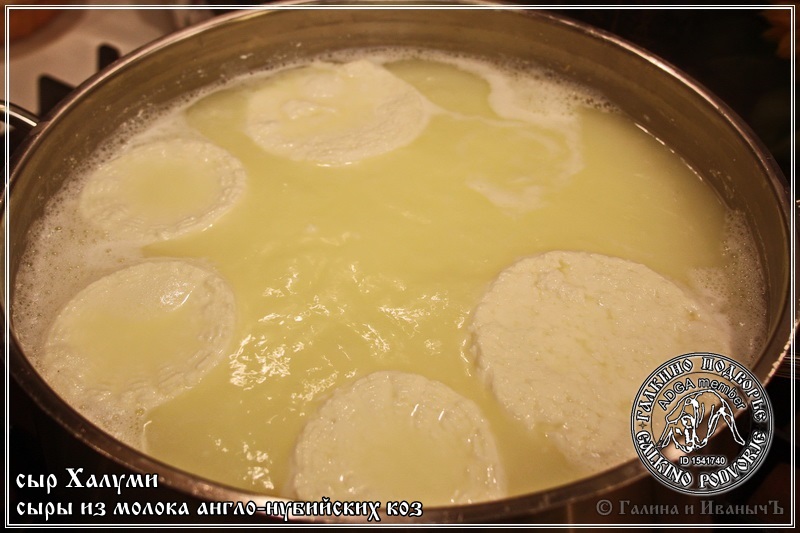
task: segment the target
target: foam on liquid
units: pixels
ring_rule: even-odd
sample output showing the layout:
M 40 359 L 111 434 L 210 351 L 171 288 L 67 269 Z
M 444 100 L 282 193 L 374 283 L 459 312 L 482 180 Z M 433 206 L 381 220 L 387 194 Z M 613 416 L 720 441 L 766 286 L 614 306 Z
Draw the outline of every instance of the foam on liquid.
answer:
M 77 177 L 49 207 L 49 216 L 38 225 L 18 276 L 13 311 L 14 326 L 34 365 L 47 374 L 44 340 L 57 313 L 83 288 L 105 275 L 148 258 L 170 258 L 201 262 L 228 282 L 237 303 L 236 327 L 223 359 L 196 385 L 143 413 L 136 423 L 104 424 L 122 440 L 180 468 L 242 488 L 291 497 L 289 457 L 306 422 L 335 390 L 375 371 L 407 371 L 440 382 L 477 405 L 491 426 L 507 475 L 508 494 L 517 494 L 565 483 L 607 466 L 586 467 L 566 460 L 544 431 L 531 431 L 499 406 L 474 368 L 467 325 L 476 303 L 497 274 L 520 258 L 552 250 L 577 250 L 614 256 L 641 263 L 699 295 L 730 319 L 734 356 L 746 360 L 763 335 L 763 288 L 754 246 L 740 215 L 727 211 L 714 193 L 676 157 L 597 96 L 537 71 L 531 75 L 464 58 L 399 51 L 328 58 L 316 68 L 339 73 L 330 63 L 370 57 L 367 70 L 408 101 L 425 101 L 413 128 L 401 122 L 402 141 L 360 154 L 324 142 L 326 157 L 314 157 L 304 145 L 265 151 L 264 136 L 251 127 L 250 105 L 281 76 L 302 74 L 303 65 L 281 71 L 279 76 L 259 75 L 217 90 L 168 115 L 129 142 L 119 142 L 123 152 L 171 133 L 203 138 L 236 159 L 247 174 L 247 184 L 235 206 L 203 228 L 145 245 L 121 239 L 79 215 L 78 203 L 86 178 Z M 311 108 L 294 104 L 284 109 L 301 116 Z M 398 81 L 387 82 L 381 63 Z M 90 407 L 85 416 L 101 419 Z M 342 118 L 358 124 L 360 115 Z

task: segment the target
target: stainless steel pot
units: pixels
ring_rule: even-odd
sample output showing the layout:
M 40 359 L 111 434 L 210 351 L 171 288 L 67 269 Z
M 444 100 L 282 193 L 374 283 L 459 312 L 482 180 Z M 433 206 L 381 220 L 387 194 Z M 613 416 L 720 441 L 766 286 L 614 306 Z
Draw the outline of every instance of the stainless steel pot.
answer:
M 274 63 L 352 47 L 413 46 L 479 55 L 491 59 L 533 61 L 584 84 L 598 88 L 642 126 L 670 146 L 708 181 L 730 207 L 743 211 L 757 240 L 768 291 L 768 336 L 754 357 L 753 372 L 766 383 L 786 352 L 794 318 L 790 316 L 790 258 L 789 201 L 783 178 L 773 159 L 732 111 L 699 85 L 649 53 L 608 34 L 541 12 L 483 5 L 481 10 L 347 9 L 249 11 L 226 15 L 160 40 L 128 56 L 82 85 L 30 134 L 13 161 L 5 224 L 9 232 L 8 275 L 13 306 L 14 282 L 31 224 L 44 213 L 46 203 L 61 187 L 65 178 L 124 124 L 147 118 L 165 105 L 216 82 L 257 70 Z M 638 459 L 617 468 L 567 486 L 497 502 L 461 507 L 427 509 L 421 520 L 429 522 L 530 520 L 557 523 L 602 520 L 594 509 L 596 498 L 604 494 L 659 498 Z M 160 482 L 198 498 L 226 501 L 251 499 L 252 495 L 182 472 L 119 443 L 65 404 L 34 371 L 15 339 L 11 323 L 10 366 L 14 378 L 50 416 L 95 450 L 137 472 L 158 473 Z

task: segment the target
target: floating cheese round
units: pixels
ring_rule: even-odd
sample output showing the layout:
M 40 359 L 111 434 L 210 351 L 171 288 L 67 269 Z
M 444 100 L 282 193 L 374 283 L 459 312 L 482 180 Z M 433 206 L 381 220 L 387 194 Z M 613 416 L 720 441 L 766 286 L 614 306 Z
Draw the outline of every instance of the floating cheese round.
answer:
M 343 64 L 318 63 L 275 75 L 271 81 L 251 95 L 247 107 L 245 131 L 264 151 L 299 161 L 310 161 L 321 165 L 340 166 L 389 152 L 412 142 L 427 125 L 432 106 L 414 87 L 394 75 L 378 64 L 365 60 L 361 60 Z
M 500 404 L 532 430 L 541 431 L 557 445 L 567 459 L 588 471 L 599 471 L 635 456 L 629 433 L 629 422 L 634 396 L 646 377 L 662 362 L 680 354 L 696 351 L 730 353 L 730 330 L 721 318 L 703 308 L 679 286 L 641 264 L 617 258 L 582 252 L 553 251 L 523 259 L 502 272 L 490 287 L 475 310 L 471 326 L 478 365 Z
M 75 407 L 87 413 L 96 421 L 108 424 L 148 409 L 176 396 L 196 383 L 223 358 L 231 340 L 236 317 L 233 293 L 226 282 L 214 272 L 185 262 L 164 260 L 145 262 L 116 271 L 93 282 L 80 292 L 60 311 L 49 331 L 43 351 L 43 369 L 54 389 Z
M 189 232 L 204 230 L 235 205 L 245 188 L 245 171 L 240 162 L 227 151 L 202 140 L 179 138 L 166 140 L 156 140 L 131 148 L 120 156 L 102 165 L 89 176 L 81 192 L 79 208 L 82 216 L 100 227 L 121 237 L 137 241 L 150 242 L 174 238 Z
M 393 500 L 420 501 L 426 505 L 450 505 L 496 499 L 505 495 L 504 475 L 492 433 L 476 404 L 442 384 L 419 375 L 394 371 L 373 373 L 344 388 L 338 389 L 303 430 L 294 452 L 293 488 L 299 498 L 311 500 L 326 497 L 343 500 Z

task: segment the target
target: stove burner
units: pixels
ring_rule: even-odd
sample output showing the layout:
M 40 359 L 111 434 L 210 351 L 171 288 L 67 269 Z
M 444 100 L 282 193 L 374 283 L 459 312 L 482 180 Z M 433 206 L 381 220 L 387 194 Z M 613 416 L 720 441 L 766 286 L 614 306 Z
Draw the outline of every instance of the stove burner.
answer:
M 61 81 L 47 74 L 42 74 L 38 80 L 38 91 L 39 111 L 41 115 L 45 115 L 71 92 L 75 87 L 67 83 Z M 119 49 L 107 44 L 103 44 L 98 47 L 97 52 L 97 70 L 100 71 L 119 59 L 121 55 Z

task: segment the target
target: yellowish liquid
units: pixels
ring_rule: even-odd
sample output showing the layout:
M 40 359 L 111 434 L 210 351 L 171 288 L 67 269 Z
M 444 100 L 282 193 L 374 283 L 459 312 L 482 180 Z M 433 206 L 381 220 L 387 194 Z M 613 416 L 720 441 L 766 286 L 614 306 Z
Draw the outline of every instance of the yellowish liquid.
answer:
M 466 185 L 464 177 L 480 171 L 505 181 L 504 164 L 512 170 L 520 157 L 537 162 L 513 127 L 489 127 L 482 119 L 438 115 L 414 145 L 344 168 L 326 168 L 269 157 L 240 131 L 243 98 L 233 91 L 208 97 L 188 110 L 189 123 L 244 162 L 250 176 L 246 200 L 237 210 L 206 233 L 148 247 L 148 255 L 209 257 L 233 287 L 240 304 L 241 342 L 227 365 L 220 365 L 199 387 L 153 412 L 147 430 L 147 451 L 180 467 L 245 488 L 279 491 L 286 482 L 293 445 L 307 418 L 332 389 L 373 371 L 390 369 L 421 373 L 476 401 L 490 420 L 506 463 L 510 494 L 521 493 L 567 482 L 582 475 L 557 454 L 543 433 L 532 435 L 501 411 L 473 368 L 466 329 L 470 313 L 491 279 L 518 258 L 553 249 L 585 250 L 629 258 L 688 283 L 687 272 L 698 267 L 719 266 L 725 210 L 711 191 L 670 153 L 620 115 L 590 110 L 582 112 L 585 168 L 562 190 L 552 193 L 543 207 L 522 213 L 501 209 Z M 488 82 L 454 68 L 430 63 L 402 62 L 391 68 L 435 102 L 474 117 L 496 117 L 487 102 Z
M 699 269 L 724 269 L 727 211 L 713 192 L 673 154 L 620 114 L 586 108 L 576 111 L 582 166 L 572 177 L 552 179 L 562 169 L 551 154 L 571 150 L 563 137 L 544 127 L 498 117 L 489 103 L 490 84 L 484 78 L 444 63 L 404 59 L 387 66 L 447 112 L 435 113 L 422 135 L 405 147 L 343 167 L 319 166 L 266 154 L 243 131 L 247 85 L 210 94 L 184 111 L 187 123 L 240 160 L 248 173 L 247 190 L 238 206 L 206 230 L 144 247 L 146 257 L 205 258 L 233 288 L 238 308 L 236 341 L 228 357 L 193 388 L 145 415 L 143 447 L 153 456 L 187 471 L 243 489 L 286 496 L 292 450 L 300 431 L 332 390 L 376 370 L 402 370 L 437 380 L 477 403 L 491 424 L 505 468 L 509 494 L 519 494 L 566 483 L 588 474 L 567 462 L 548 440 L 545 427 L 532 434 L 502 410 L 474 368 L 468 330 L 471 312 L 496 274 L 522 257 L 551 250 L 584 250 L 637 261 L 688 287 Z M 520 170 L 535 168 L 543 173 L 536 189 L 517 179 Z M 386 464 L 394 476 L 409 476 L 407 469 Z M 547 138 L 550 144 L 530 141 L 535 136 Z

